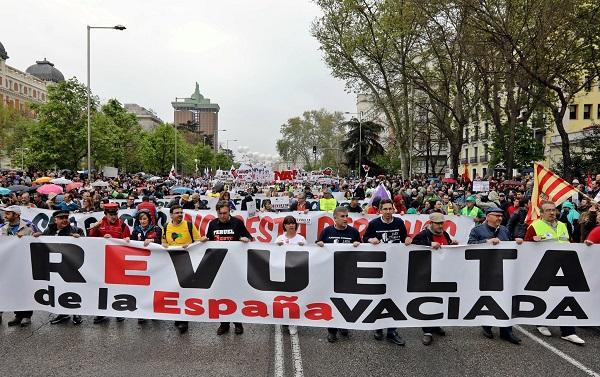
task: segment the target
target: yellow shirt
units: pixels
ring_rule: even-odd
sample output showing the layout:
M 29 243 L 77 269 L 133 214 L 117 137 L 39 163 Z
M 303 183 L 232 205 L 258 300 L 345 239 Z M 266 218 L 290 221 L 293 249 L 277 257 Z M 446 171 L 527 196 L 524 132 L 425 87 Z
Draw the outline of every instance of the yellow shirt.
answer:
M 169 223 L 166 226 L 166 230 L 163 233 L 162 243 L 166 243 L 170 246 L 181 245 L 186 245 L 192 243 L 192 238 L 191 238 L 188 226 L 187 221 L 182 221 L 180 224 L 176 225 Z M 199 240 L 201 237 L 199 232 L 197 228 L 192 225 L 192 230 L 194 242 Z

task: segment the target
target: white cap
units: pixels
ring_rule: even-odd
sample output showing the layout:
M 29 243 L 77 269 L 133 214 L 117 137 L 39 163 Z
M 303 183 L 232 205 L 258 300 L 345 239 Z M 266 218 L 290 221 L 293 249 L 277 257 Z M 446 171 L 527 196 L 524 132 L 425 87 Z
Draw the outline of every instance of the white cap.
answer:
M 20 207 L 15 205 L 12 205 L 2 209 L 6 212 L 12 212 L 20 215 L 21 213 L 21 209 Z

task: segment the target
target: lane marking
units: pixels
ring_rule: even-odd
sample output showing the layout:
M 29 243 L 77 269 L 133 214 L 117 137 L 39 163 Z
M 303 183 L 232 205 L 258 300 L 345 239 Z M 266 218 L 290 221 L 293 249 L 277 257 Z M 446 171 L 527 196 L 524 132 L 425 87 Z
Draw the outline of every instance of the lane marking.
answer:
M 301 352 L 299 337 L 297 331 L 295 334 L 291 334 L 290 337 L 292 353 L 292 357 L 294 370 L 294 377 L 304 377 L 303 372 Z M 298 327 L 294 326 L 296 329 Z
M 275 325 L 275 345 L 274 368 L 274 377 L 284 377 L 284 356 L 283 341 L 281 325 Z
M 587 367 L 578 361 L 548 343 L 540 338 L 534 335 L 520 326 L 517 325 L 512 327 L 516 328 L 520 332 L 528 337 L 532 340 L 546 348 L 563 359 L 576 367 L 587 374 L 596 377 L 600 377 L 600 374 Z

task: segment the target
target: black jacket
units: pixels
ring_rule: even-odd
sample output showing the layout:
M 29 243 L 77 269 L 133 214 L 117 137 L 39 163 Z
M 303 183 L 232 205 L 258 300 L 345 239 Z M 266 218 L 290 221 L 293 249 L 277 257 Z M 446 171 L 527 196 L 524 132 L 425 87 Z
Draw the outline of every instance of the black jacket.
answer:
M 412 243 L 412 244 L 416 245 L 427 246 L 431 246 L 433 238 L 433 234 L 429 228 L 425 228 L 413 238 Z M 443 234 L 449 244 L 453 243 L 452 242 L 450 235 L 445 231 L 444 230 Z
M 71 225 L 62 229 L 59 232 L 55 223 L 52 223 L 45 229 L 42 235 L 45 236 L 70 236 L 75 233 L 77 233 L 81 236 L 84 236 L 84 233 L 82 229 L 77 227 L 74 227 Z

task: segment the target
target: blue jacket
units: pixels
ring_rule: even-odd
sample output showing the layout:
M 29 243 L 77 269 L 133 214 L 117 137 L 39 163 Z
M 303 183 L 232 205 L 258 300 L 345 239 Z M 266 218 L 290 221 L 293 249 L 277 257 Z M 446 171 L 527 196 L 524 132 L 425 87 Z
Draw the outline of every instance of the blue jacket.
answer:
M 55 206 L 56 209 L 65 210 L 71 211 L 71 212 L 75 211 L 79 209 L 78 205 L 73 201 L 69 204 L 67 205 L 64 201 Z
M 468 244 L 479 244 L 484 243 L 488 240 L 492 238 L 497 238 L 501 241 L 510 241 L 510 238 L 508 230 L 505 226 L 501 225 L 496 229 L 488 225 L 486 221 L 484 223 L 474 227 L 471 231 L 469 235 Z

